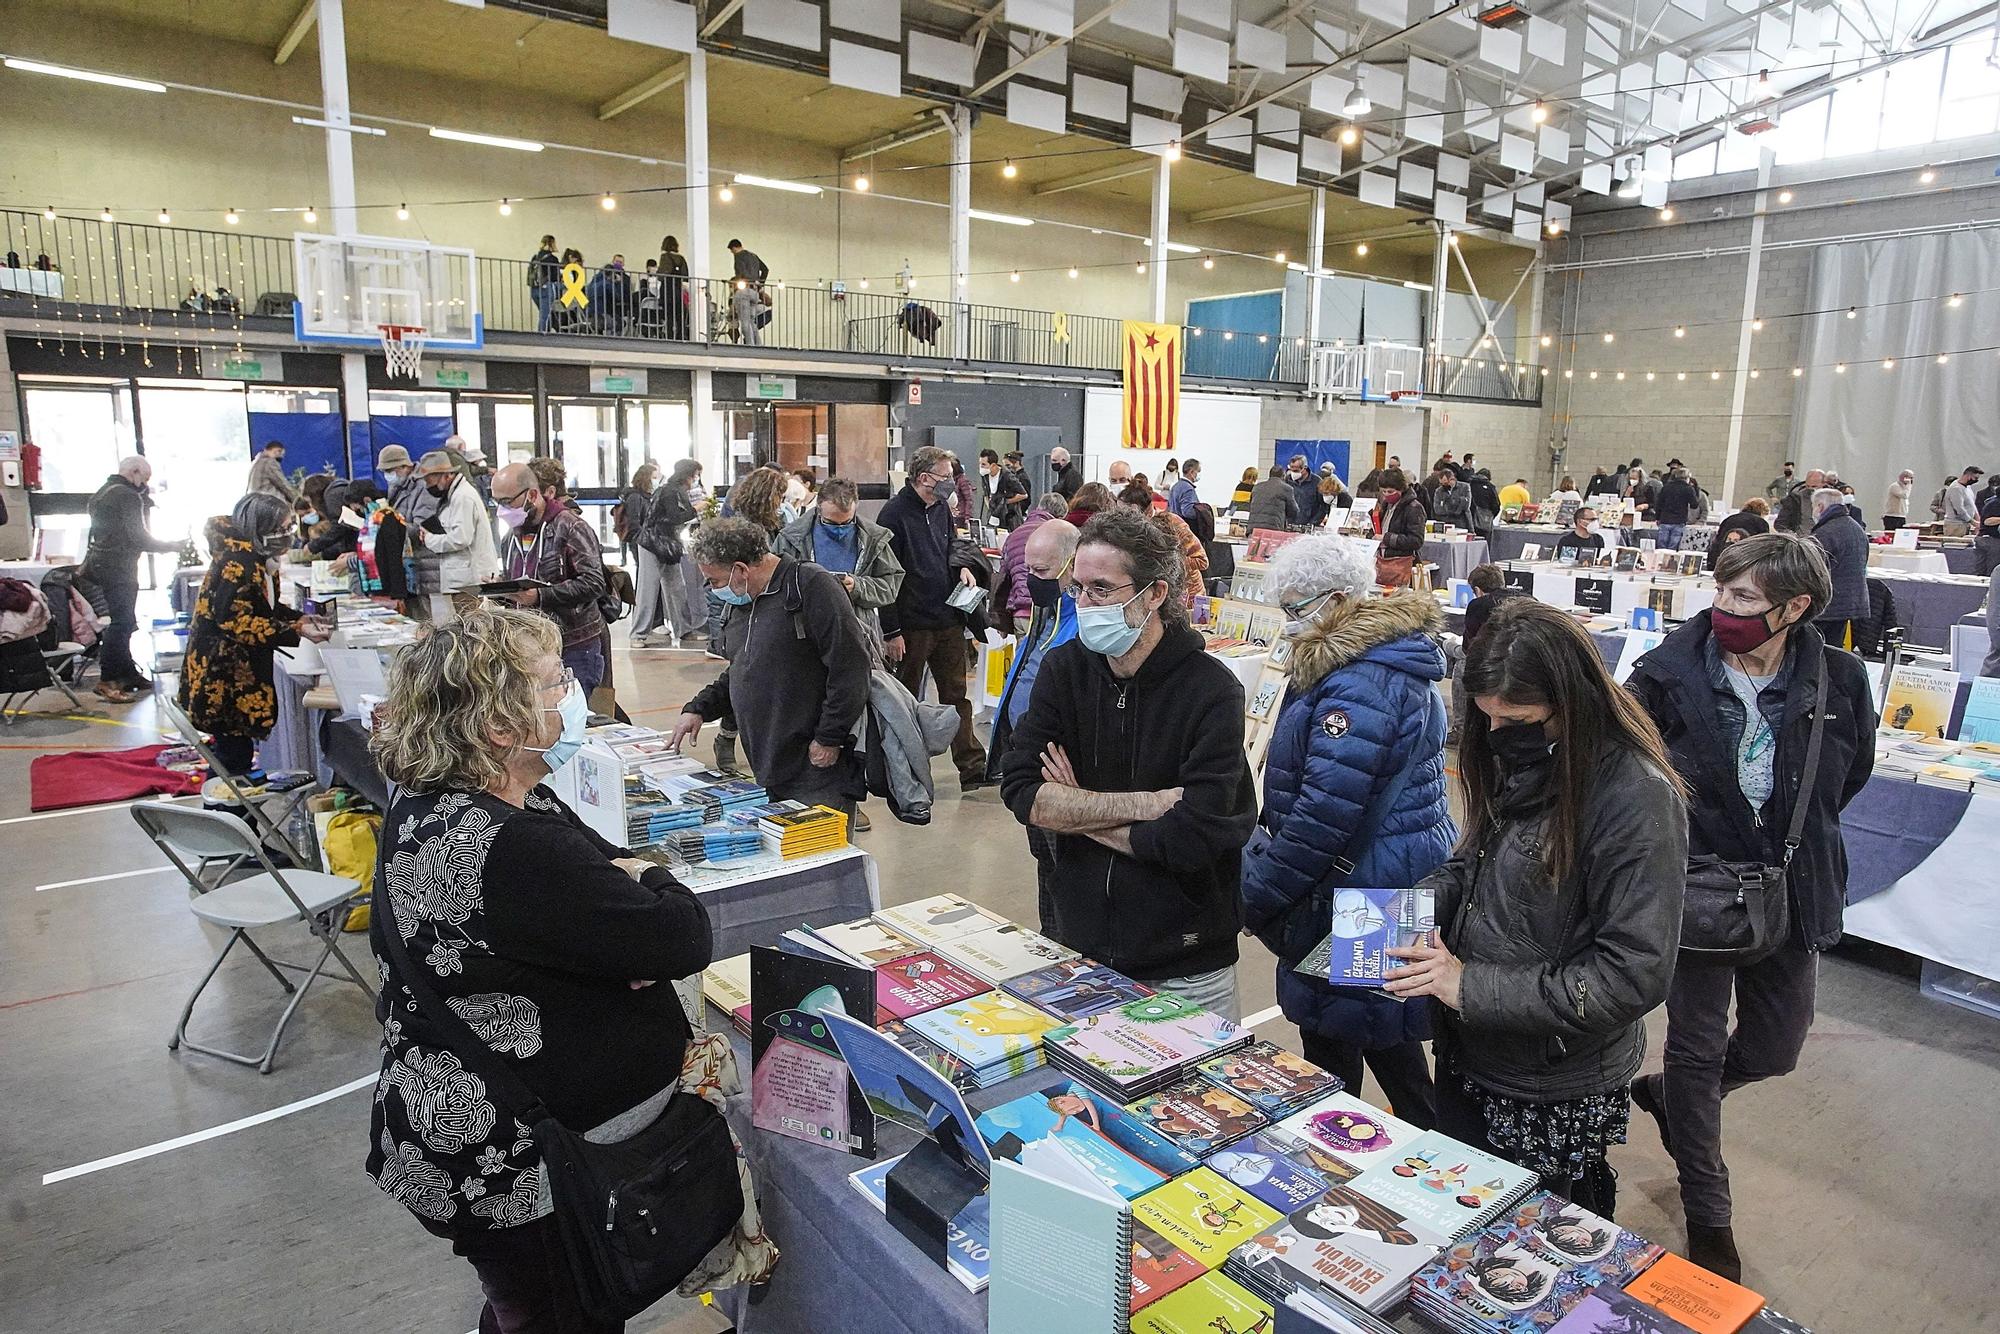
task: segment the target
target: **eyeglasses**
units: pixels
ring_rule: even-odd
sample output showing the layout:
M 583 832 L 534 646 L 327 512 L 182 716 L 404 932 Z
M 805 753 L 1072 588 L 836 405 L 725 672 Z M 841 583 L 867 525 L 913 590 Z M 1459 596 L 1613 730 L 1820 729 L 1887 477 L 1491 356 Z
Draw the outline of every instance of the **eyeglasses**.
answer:
M 577 678 L 572 669 L 563 668 L 558 678 L 551 682 L 545 682 L 538 685 L 537 689 L 543 692 L 550 692 L 559 690 L 566 695 L 570 688 L 577 684 Z
M 1314 606 L 1337 594 L 1340 590 L 1329 590 L 1299 602 L 1289 602 L 1281 601 L 1279 605 L 1282 611 L 1290 618 L 1296 620 L 1303 619 Z
M 1137 587 L 1133 582 L 1111 585 L 1101 583 L 1083 584 L 1072 582 L 1064 590 L 1081 605 L 1108 605 L 1114 601 L 1119 592 Z
M 497 498 L 497 502 L 501 507 L 508 508 L 513 507 L 538 488 L 532 485 L 510 497 Z
M 934 484 L 947 483 L 953 480 L 952 473 L 924 473 L 919 476 Z

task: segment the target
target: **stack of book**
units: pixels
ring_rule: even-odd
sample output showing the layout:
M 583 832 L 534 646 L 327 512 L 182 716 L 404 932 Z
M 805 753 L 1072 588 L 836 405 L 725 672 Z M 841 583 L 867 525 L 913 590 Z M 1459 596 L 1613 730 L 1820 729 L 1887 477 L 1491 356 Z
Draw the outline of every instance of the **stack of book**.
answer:
M 1338 1310 L 1348 1302 L 1375 1314 L 1397 1305 L 1408 1291 L 1411 1279 L 1436 1257 L 1446 1238 L 1349 1186 L 1335 1185 L 1318 1199 L 1297 1208 L 1275 1225 L 1234 1248 L 1222 1270 L 1244 1287 L 1275 1306 L 1302 1292 Z
M 782 934 L 777 947 L 795 952 L 815 953 L 834 960 L 869 968 L 920 952 L 922 948 L 917 942 L 865 917 L 855 921 L 823 927 L 805 925 Z
M 1137 1116 L 1072 1079 L 1053 1079 L 1044 1087 L 980 1114 L 975 1124 L 992 1155 L 1059 1178 L 1080 1173 L 1129 1201 L 1198 1166 L 1197 1159 L 1180 1149 Z
M 1204 1157 L 1233 1144 L 1270 1124 L 1267 1116 L 1228 1088 L 1195 1074 L 1132 1102 L 1126 1110 L 1168 1140 L 1195 1157 Z
M 1559 1197 L 1541 1191 L 1523 1200 L 1477 1232 L 1450 1246 L 1418 1272 L 1410 1287 L 1413 1307 L 1447 1328 L 1475 1334 L 1538 1334 L 1563 1320 L 1595 1287 L 1624 1288 L 1663 1257 L 1663 1249 Z M 1753 1298 L 1739 1323 L 1762 1304 Z
M 1005 920 L 955 894 L 944 893 L 910 903 L 882 909 L 872 915 L 875 921 L 927 948 L 932 948 L 970 934 L 1009 924 Z
M 763 819 L 774 816 L 799 813 L 811 809 L 807 804 L 796 800 L 769 801 L 759 805 L 738 808 L 727 813 L 723 822 L 746 828 L 756 828 Z
M 645 764 L 638 772 L 639 781 L 648 789 L 671 801 L 679 801 L 688 793 L 698 788 L 729 781 L 731 776 L 719 770 L 702 767 L 697 763 L 680 756 L 673 756 Z
M 1796 1323 L 1764 1307 L 1763 1299 L 1754 1291 L 1707 1271 L 1672 1253 L 1659 1254 L 1657 1262 L 1625 1284 L 1621 1296 L 1639 1301 L 1658 1317 L 1662 1315 L 1699 1334 L 1734 1334 L 1739 1331 L 1799 1329 Z M 1602 1299 L 1615 1280 L 1600 1287 L 1595 1295 Z
M 847 817 L 841 811 L 825 806 L 813 806 L 801 811 L 770 815 L 760 819 L 757 825 L 767 849 L 777 853 L 782 859 L 792 859 L 830 851 L 848 844 Z
M 648 847 L 662 842 L 672 833 L 702 825 L 702 813 L 695 808 L 670 802 L 654 797 L 628 800 L 626 807 L 626 846 L 633 848 Z
M 701 975 L 702 991 L 706 1000 L 727 1015 L 735 1028 L 746 1036 L 751 1032 L 750 1007 L 750 956 L 746 953 L 710 964 Z
M 1011 978 L 1002 985 L 1002 990 L 1067 1023 L 1155 995 L 1154 989 L 1089 959 L 1078 957 Z
M 1043 1035 L 1055 1026 L 1055 1021 L 1005 993 L 989 991 L 915 1015 L 902 1021 L 907 1028 L 944 1051 L 963 1067 L 957 1074 L 976 1088 L 987 1088 L 1043 1066 Z
M 911 954 L 899 959 L 875 965 L 877 1021 L 904 1020 L 940 1007 L 987 993 L 991 990 L 984 982 L 956 967 L 935 953 L 925 951 Z
M 699 827 L 670 833 L 659 845 L 672 862 L 688 865 L 716 865 L 739 861 L 759 855 L 763 850 L 762 837 L 754 831 L 743 831 L 721 824 L 704 824 Z
M 1074 959 L 1078 953 L 1029 929 L 1010 923 L 963 935 L 937 945 L 937 949 L 965 969 L 984 979 L 992 986 L 999 986 L 1017 977 Z
M 1171 995 L 1159 994 L 1075 1020 L 1050 1032 L 1045 1039 L 1048 1063 L 1127 1104 L 1188 1077 L 1199 1061 L 1248 1045 L 1252 1036 L 1227 1019 Z
M 1400 1160 L 1412 1152 L 1423 1133 L 1418 1128 L 1343 1092 L 1333 1095 L 1279 1122 L 1259 1136 L 1271 1149 L 1336 1181 L 1348 1181 L 1377 1164 Z
M 728 813 L 748 807 L 765 803 L 769 797 L 766 791 L 752 779 L 732 779 L 727 781 L 695 788 L 682 796 L 682 801 L 699 809 L 708 823 L 720 823 Z
M 1235 1093 L 1271 1120 L 1281 1120 L 1342 1090 L 1342 1079 L 1304 1059 L 1261 1039 L 1230 1052 L 1197 1062 L 1195 1068 L 1200 1077 Z
M 1222 1268 L 1232 1249 L 1245 1237 L 1253 1237 L 1277 1224 L 1283 1216 L 1206 1167 L 1195 1169 L 1139 1196 L 1132 1204 L 1135 1264 L 1132 1276 L 1134 1329 L 1141 1328 L 1136 1313 L 1175 1292 L 1196 1286 Z

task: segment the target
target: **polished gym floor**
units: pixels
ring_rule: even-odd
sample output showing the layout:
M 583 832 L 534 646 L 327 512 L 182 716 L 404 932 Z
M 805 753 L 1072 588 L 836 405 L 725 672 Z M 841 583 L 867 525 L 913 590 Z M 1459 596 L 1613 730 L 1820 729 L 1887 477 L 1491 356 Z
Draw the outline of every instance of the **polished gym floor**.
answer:
M 0 1131 L 0 1334 L 204 1331 L 210 1334 L 303 1334 L 330 1331 L 466 1334 L 481 1304 L 471 1271 L 362 1173 L 378 1033 L 366 1000 L 351 984 L 318 983 L 292 1024 L 271 1075 L 165 1046 L 175 1016 L 221 939 L 188 914 L 185 888 L 120 806 L 30 818 L 27 765 L 38 753 L 143 745 L 159 736 L 151 703 L 64 712 L 60 696 L 39 696 L 36 714 L 0 731 L 0 1055 L 6 1073 Z M 2000 1023 L 1921 996 L 1914 961 L 1878 948 L 1847 946 L 1822 961 L 1819 1022 L 1797 1073 L 1730 1098 L 1725 1119 L 1747 1282 L 1820 1334 L 2000 1329 L 2000 1199 L 1991 1164 L 2000 1110 Z M 1021 831 L 991 788 L 962 799 L 943 759 L 936 819 L 927 829 L 899 826 L 873 801 L 874 829 L 857 840 L 878 858 L 885 902 L 957 889 L 1015 920 L 1034 921 L 1034 878 Z M 1672 1167 L 1642 1116 L 1615 1162 L 1622 1174 L 1620 1223 L 1675 1249 L 1683 1243 Z M 282 1001 L 269 975 L 239 951 L 203 999 L 195 1030 L 222 1045 L 260 1045 Z M 718 665 L 692 652 L 619 650 L 620 698 L 637 720 L 665 727 Z M 1263 1034 L 1295 1048 L 1297 1033 L 1273 1012 L 1273 960 L 1247 939 L 1239 974 L 1245 1009 Z M 636 1334 L 718 1329 L 716 1315 L 664 1306 L 631 1325 Z M 278 934 L 273 952 L 303 955 L 303 930 Z M 1663 1016 L 1654 1015 L 1652 1064 L 1656 1069 Z M 368 973 L 366 939 L 348 937 Z

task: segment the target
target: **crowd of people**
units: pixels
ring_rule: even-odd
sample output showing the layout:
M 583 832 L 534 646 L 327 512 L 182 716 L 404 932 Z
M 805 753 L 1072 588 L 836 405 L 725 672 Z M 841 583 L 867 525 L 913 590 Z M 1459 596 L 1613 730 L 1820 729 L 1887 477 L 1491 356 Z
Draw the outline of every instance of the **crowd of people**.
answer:
M 674 235 L 663 236 L 657 257 L 647 257 L 640 268 L 630 268 L 623 253 L 615 253 L 593 269 L 575 247 L 558 249 L 555 235 L 544 235 L 525 267 L 525 278 L 538 332 L 582 333 L 684 341 L 705 329 L 711 338 L 727 338 L 744 345 L 759 345 L 772 316 L 775 292 L 769 267 L 738 238 L 727 243 L 732 269 L 725 302 L 711 300 L 705 281 L 691 277 L 688 259 Z

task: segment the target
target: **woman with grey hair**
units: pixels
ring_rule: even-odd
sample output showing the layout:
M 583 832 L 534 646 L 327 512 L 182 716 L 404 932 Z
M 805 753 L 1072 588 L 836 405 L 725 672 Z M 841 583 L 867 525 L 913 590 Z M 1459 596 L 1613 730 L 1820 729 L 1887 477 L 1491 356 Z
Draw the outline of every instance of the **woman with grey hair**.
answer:
M 1412 887 L 1448 858 L 1454 839 L 1444 768 L 1445 716 L 1438 685 L 1445 675 L 1441 612 L 1431 596 L 1406 590 L 1374 598 L 1374 561 L 1363 545 L 1335 535 L 1306 535 L 1278 550 L 1264 578 L 1288 617 L 1283 645 L 1290 655 L 1290 680 L 1267 754 L 1261 821 L 1243 855 L 1242 888 L 1246 926 L 1278 955 L 1277 988 L 1282 1011 L 1300 1028 L 1303 1054 L 1358 1091 L 1365 1061 L 1397 1115 L 1426 1128 L 1435 1124 L 1436 1098 L 1423 1043 L 1430 1035 L 1430 1001 L 1401 1002 L 1364 988 L 1336 987 L 1295 968 L 1330 933 L 1357 934 L 1337 925 L 1368 916 L 1371 900 L 1357 891 Z
M 687 527 L 697 516 L 689 491 L 700 475 L 700 464 L 694 459 L 676 461 L 667 479 L 651 495 L 644 520 L 633 538 L 638 554 L 637 604 L 631 634 L 635 643 L 664 631 L 675 648 L 702 633 L 703 618 L 698 619 L 691 605 L 691 584 L 700 580 L 692 561 L 686 557 Z
M 294 528 L 291 502 L 269 493 L 253 492 L 240 498 L 229 518 L 211 520 L 212 560 L 197 595 L 177 699 L 196 726 L 213 735 L 215 757 L 228 773 L 245 774 L 252 768 L 255 742 L 269 734 L 275 722 L 274 649 L 307 640 L 322 641 L 328 636 L 323 624 L 277 602 L 275 563 L 291 545 Z

